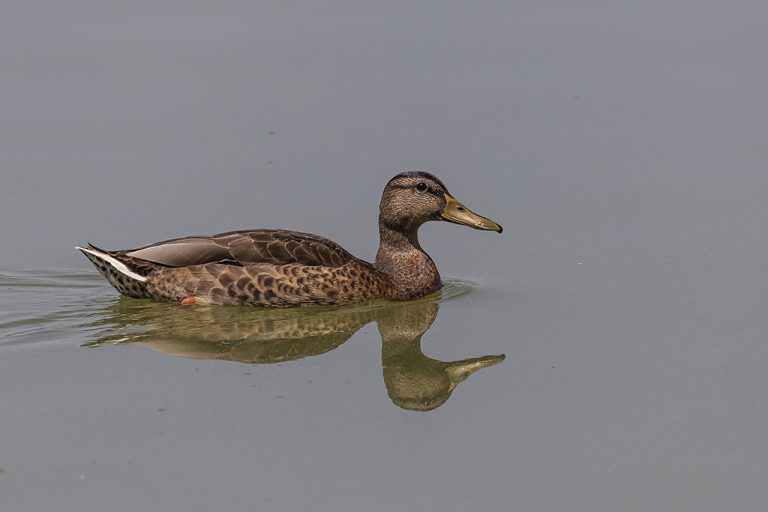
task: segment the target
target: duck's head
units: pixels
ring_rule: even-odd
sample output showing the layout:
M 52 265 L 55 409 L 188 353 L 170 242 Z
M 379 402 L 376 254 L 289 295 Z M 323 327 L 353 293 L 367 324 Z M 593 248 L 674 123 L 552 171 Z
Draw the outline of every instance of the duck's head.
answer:
M 406 171 L 392 178 L 385 187 L 380 205 L 380 223 L 391 229 L 402 232 L 415 230 L 423 223 L 433 220 L 441 220 L 469 226 L 475 229 L 502 232 L 502 227 L 489 219 L 473 213 L 448 192 L 444 184 L 432 174 L 422 171 Z

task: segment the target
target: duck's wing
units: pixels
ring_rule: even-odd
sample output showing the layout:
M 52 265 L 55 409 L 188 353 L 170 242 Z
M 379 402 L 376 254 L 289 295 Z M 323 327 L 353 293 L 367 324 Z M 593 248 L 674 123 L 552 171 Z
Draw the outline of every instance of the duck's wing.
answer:
M 218 262 L 239 265 L 245 265 L 262 263 L 338 267 L 356 258 L 334 242 L 323 237 L 312 234 L 283 230 L 263 230 L 232 231 L 211 236 L 196 236 L 172 239 L 121 252 L 125 255 L 171 267 L 180 267 Z

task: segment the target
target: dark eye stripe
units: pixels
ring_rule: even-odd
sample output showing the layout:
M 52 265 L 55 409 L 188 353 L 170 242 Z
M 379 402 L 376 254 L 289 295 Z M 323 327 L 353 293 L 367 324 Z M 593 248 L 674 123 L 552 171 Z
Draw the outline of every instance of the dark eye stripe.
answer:
M 414 185 L 389 184 L 387 188 L 396 189 L 415 189 Z M 438 189 L 428 186 L 428 190 L 425 192 L 431 193 L 438 196 L 442 196 L 442 191 Z

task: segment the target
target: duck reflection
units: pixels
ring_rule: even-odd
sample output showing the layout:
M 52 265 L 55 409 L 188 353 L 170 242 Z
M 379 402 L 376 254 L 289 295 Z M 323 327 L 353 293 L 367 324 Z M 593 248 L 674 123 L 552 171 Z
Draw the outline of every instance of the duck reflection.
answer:
M 227 360 L 253 364 L 266 364 L 296 360 L 329 352 L 343 344 L 358 330 L 376 320 L 382 343 L 382 361 L 384 381 L 390 398 L 396 405 L 405 409 L 425 411 L 434 409 L 446 402 L 458 384 L 473 373 L 503 361 L 505 355 L 492 355 L 447 362 L 428 357 L 421 351 L 421 337 L 437 318 L 439 303 L 426 301 L 396 304 L 386 303 L 349 308 L 312 308 L 284 310 L 254 310 L 250 308 L 185 307 L 121 298 L 106 310 L 105 316 L 91 326 L 98 328 L 98 339 L 84 346 L 120 343 L 139 343 L 168 355 L 197 359 Z

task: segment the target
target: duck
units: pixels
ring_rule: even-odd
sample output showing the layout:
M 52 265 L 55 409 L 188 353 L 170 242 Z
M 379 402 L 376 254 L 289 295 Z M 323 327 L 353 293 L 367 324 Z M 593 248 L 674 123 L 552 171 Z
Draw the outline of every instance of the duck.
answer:
M 387 181 L 380 201 L 378 223 L 380 242 L 374 263 L 357 258 L 338 244 L 318 235 L 282 229 L 260 229 L 232 231 L 209 236 L 190 236 L 165 240 L 129 250 L 104 250 L 90 243 L 77 247 L 117 291 L 129 297 L 168 301 L 186 305 L 240 305 L 279 308 L 313 305 L 324 306 L 344 305 L 378 299 L 405 301 L 421 298 L 440 289 L 443 283 L 434 262 L 417 240 L 419 228 L 428 221 L 446 221 L 480 230 L 502 232 L 500 225 L 471 211 L 450 193 L 441 180 L 427 171 L 405 171 Z

